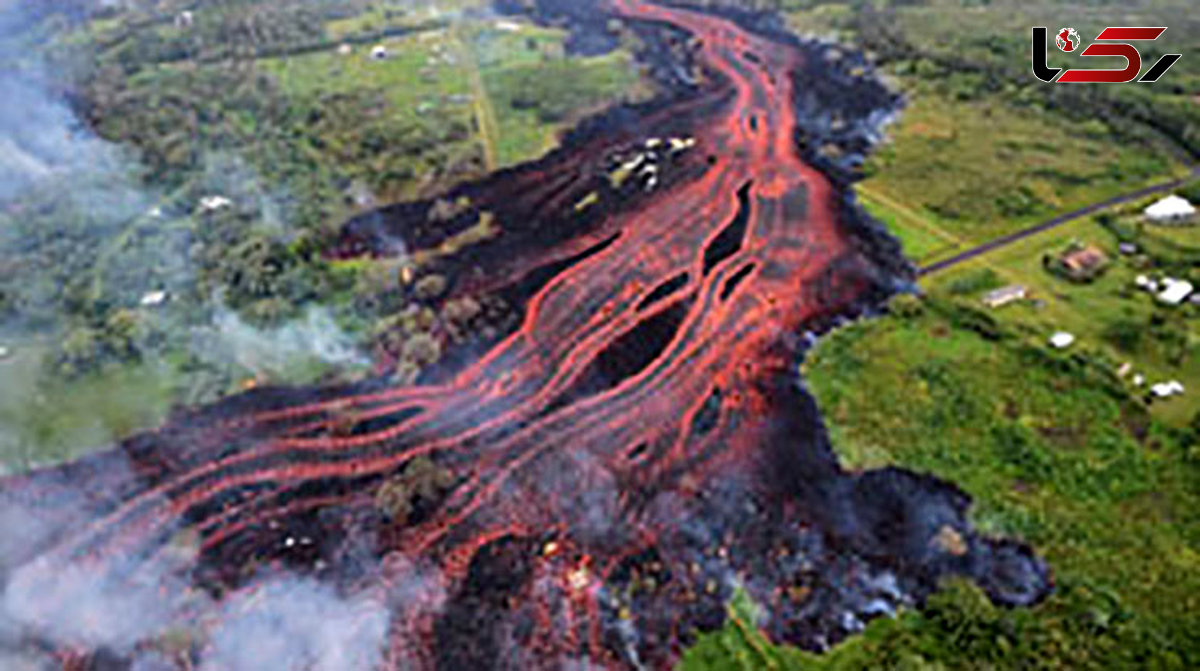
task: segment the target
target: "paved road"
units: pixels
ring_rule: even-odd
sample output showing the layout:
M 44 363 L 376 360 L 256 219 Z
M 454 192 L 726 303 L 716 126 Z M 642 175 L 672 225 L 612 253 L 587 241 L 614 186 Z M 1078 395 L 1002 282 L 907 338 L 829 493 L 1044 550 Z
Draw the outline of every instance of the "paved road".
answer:
M 919 271 L 919 276 L 925 276 L 960 264 L 989 252 L 1080 218 L 1116 205 L 1139 199 L 1154 194 L 1172 190 L 1192 180 L 1200 177 L 1200 166 L 1195 166 L 1188 176 L 1164 183 L 1143 188 L 1068 212 L 1031 227 L 995 239 L 945 259 L 923 267 Z

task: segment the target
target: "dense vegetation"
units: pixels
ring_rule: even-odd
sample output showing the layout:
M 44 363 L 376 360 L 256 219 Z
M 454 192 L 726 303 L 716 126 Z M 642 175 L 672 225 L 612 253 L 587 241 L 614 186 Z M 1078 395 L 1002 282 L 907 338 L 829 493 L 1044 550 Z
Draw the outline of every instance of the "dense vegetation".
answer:
M 1057 591 L 1047 602 L 1027 611 L 995 608 L 973 587 L 956 584 L 932 598 L 925 608 L 872 623 L 867 631 L 820 657 L 774 647 L 762 639 L 745 616 L 705 639 L 686 658 L 683 669 L 822 668 L 1036 668 L 1195 668 L 1200 659 L 1197 615 L 1200 595 L 1195 552 L 1200 486 L 1200 421 L 1185 429 L 1170 429 L 1154 421 L 1108 372 L 1080 357 L 1046 352 L 992 322 L 979 329 L 980 315 L 947 301 L 903 301 L 909 308 L 844 330 L 821 343 L 804 370 L 832 428 L 834 443 L 848 466 L 859 468 L 898 464 L 952 480 L 975 497 L 975 521 L 989 532 L 1024 537 L 1055 567 Z

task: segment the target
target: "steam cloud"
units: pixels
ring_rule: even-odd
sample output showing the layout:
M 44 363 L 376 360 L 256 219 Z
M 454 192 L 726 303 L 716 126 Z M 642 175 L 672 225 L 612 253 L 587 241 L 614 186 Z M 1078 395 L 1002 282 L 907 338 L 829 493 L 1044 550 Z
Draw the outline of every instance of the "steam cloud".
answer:
M 281 671 L 335 671 L 377 668 L 384 649 L 389 618 L 387 610 L 380 604 L 362 597 L 343 599 L 327 586 L 310 580 L 285 579 L 267 583 L 256 591 L 239 595 L 224 604 L 221 623 L 214 633 L 210 652 L 201 663 L 200 671 L 258 671 L 262 669 L 277 669 Z
M 222 309 L 216 313 L 211 328 L 197 330 L 194 349 L 202 358 L 215 362 L 230 361 L 258 375 L 276 375 L 285 370 L 291 362 L 307 359 L 334 365 L 365 365 L 370 362 L 356 347 L 354 340 L 337 325 L 328 311 L 322 308 L 310 308 L 303 317 L 274 328 L 260 329 L 246 323 L 234 312 Z

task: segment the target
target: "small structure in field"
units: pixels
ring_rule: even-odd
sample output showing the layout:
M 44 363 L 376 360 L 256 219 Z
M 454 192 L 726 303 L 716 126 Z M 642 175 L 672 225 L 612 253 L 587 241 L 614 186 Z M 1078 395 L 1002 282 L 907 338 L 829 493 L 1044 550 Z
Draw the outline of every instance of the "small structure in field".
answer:
M 232 207 L 233 203 L 229 198 L 219 195 L 212 195 L 201 198 L 199 208 L 202 213 L 212 213 Z
M 337 53 L 341 56 L 350 56 L 353 52 L 353 46 L 348 43 L 344 43 L 338 46 Z
M 167 291 L 158 290 L 147 293 L 141 298 L 140 303 L 141 307 L 156 307 L 165 303 L 168 297 Z
M 1083 282 L 1090 281 L 1098 276 L 1107 268 L 1109 260 L 1105 252 L 1095 245 L 1084 245 L 1076 243 L 1071 245 L 1050 264 L 1052 270 L 1056 270 L 1072 281 Z
M 1026 299 L 1028 295 L 1028 291 L 1026 287 L 1022 285 L 1012 285 L 1000 288 L 989 292 L 983 296 L 982 300 L 985 305 L 990 308 L 995 309 L 1014 302 Z
M 1158 292 L 1157 297 L 1158 301 L 1166 305 L 1175 306 L 1182 304 L 1187 298 L 1193 294 L 1194 290 L 1192 283 L 1186 280 L 1171 278 L 1167 278 L 1163 280 L 1161 291 Z
M 175 27 L 179 29 L 186 29 L 192 27 L 194 24 L 194 15 L 192 11 L 185 10 L 176 15 L 174 22 Z
M 1053 334 L 1049 340 L 1050 345 L 1056 349 L 1065 349 L 1071 346 L 1076 340 L 1076 336 L 1068 332 L 1060 331 Z
M 1164 399 L 1184 394 L 1186 388 L 1177 379 L 1172 381 L 1155 384 L 1151 387 L 1151 392 L 1156 398 Z
M 1193 221 L 1196 214 L 1196 208 L 1186 199 L 1176 195 L 1170 195 L 1154 203 L 1143 210 L 1144 217 L 1152 223 L 1168 225 L 1172 224 L 1189 223 Z
M 1131 256 L 1137 254 L 1140 250 L 1136 244 L 1131 242 L 1121 242 L 1118 248 L 1120 254 L 1127 256 Z
M 372 60 L 381 61 L 388 59 L 390 54 L 386 46 L 381 44 L 373 47 L 370 54 Z

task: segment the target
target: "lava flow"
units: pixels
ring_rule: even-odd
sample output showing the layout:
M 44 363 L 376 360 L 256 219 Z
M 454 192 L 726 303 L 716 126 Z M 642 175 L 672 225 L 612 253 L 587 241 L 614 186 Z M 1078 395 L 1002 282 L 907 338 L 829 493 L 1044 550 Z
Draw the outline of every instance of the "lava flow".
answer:
M 655 103 L 611 110 L 584 123 L 547 158 L 461 187 L 443 199 L 464 205 L 431 223 L 429 202 L 397 204 L 349 222 L 336 254 L 388 254 L 400 248 L 452 279 L 451 297 L 489 293 L 519 308 L 522 321 L 475 358 L 459 351 L 415 385 L 366 384 L 339 389 L 260 389 L 184 415 L 107 453 L 2 482 L 7 536 L 0 547 L 7 617 L 19 623 L 23 644 L 50 651 L 66 669 L 127 668 L 151 650 L 170 668 L 220 669 L 222 624 L 241 621 L 283 575 L 312 582 L 387 618 L 370 655 L 327 668 L 454 669 L 668 668 L 698 633 L 722 626 L 730 598 L 740 589 L 762 608 L 759 626 L 774 640 L 821 650 L 902 604 L 919 603 L 946 574 L 971 577 L 1000 603 L 1028 605 L 1049 591 L 1048 571 L 1025 546 L 975 535 L 965 520 L 969 499 L 952 485 L 895 469 L 853 474 L 839 469 L 814 404 L 798 381 L 797 361 L 814 333 L 878 305 L 909 277 L 895 243 L 859 213 L 845 187 L 855 153 L 865 150 L 894 99 L 847 54 L 825 59 L 832 47 L 802 42 L 748 19 L 633 0 L 611 0 L 586 11 L 624 21 L 644 39 L 642 59 L 675 84 Z M 95 591 L 129 598 L 150 585 L 157 623 L 108 637 L 95 627 L 56 628 L 61 612 L 45 600 L 79 598 L 62 584 L 76 576 Z M 483 243 L 454 244 L 485 217 L 492 231 Z M 197 629 L 181 647 L 171 631 Z

